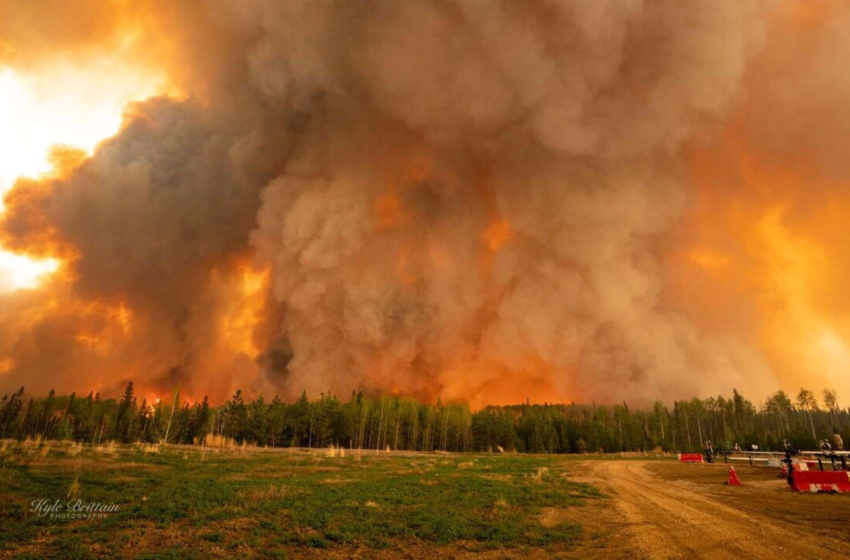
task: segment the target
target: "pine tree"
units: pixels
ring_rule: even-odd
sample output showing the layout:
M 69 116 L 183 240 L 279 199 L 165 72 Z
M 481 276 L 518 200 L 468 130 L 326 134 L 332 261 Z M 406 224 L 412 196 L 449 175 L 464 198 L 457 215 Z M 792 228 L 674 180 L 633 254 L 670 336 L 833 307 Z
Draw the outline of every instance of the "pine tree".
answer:
M 20 414 L 23 404 L 22 400 L 25 388 L 21 387 L 16 393 L 13 393 L 11 397 L 6 400 L 2 409 L 0 409 L 0 437 L 4 438 L 12 436 L 19 431 Z
M 202 442 L 208 433 L 209 429 L 210 416 L 209 401 L 208 396 L 205 396 L 202 403 L 198 414 L 196 430 L 195 436 Z
M 112 439 L 126 443 L 131 442 L 134 435 L 131 432 L 135 413 L 133 387 L 133 382 L 130 380 L 126 386 L 124 394 L 119 404 L 117 412 L 115 425 L 112 431 Z
M 264 446 L 268 445 L 268 407 L 265 402 L 264 398 L 261 394 L 249 407 L 248 426 L 245 436 L 248 440 L 254 442 L 259 445 Z

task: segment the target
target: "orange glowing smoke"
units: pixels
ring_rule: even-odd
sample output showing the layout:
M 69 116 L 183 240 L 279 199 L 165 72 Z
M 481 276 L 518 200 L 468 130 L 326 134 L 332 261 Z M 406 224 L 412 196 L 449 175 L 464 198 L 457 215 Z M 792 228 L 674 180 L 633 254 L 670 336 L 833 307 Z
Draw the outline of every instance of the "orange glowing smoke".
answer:
M 507 405 L 523 403 L 527 401 L 535 404 L 581 402 L 582 395 L 573 388 L 566 390 L 555 381 L 558 377 L 557 373 L 539 357 L 530 355 L 524 357 L 511 367 L 501 363 L 489 362 L 459 366 L 442 377 L 446 380 L 443 396 L 468 402 L 474 411 L 489 405 Z
M 492 251 L 496 251 L 506 243 L 511 237 L 513 232 L 512 231 L 510 223 L 506 220 L 496 220 L 488 226 L 483 235 L 487 247 Z
M 850 282 L 850 178 L 831 168 L 839 162 L 821 149 L 832 144 L 835 96 L 830 87 L 844 87 L 832 75 L 831 59 L 836 22 L 848 17 L 846 4 L 829 0 L 812 2 L 785 2 L 773 16 L 766 50 L 754 60 L 745 98 L 714 143 L 690 147 L 689 158 L 690 175 L 696 189 L 692 211 L 684 216 L 667 267 L 672 289 L 667 293 L 670 305 L 684 310 L 704 331 L 734 338 L 759 354 L 776 377 L 777 385 L 793 391 L 801 386 L 834 387 L 845 394 L 850 392 L 850 322 L 850 300 L 845 296 Z M 778 110 L 793 113 L 788 121 Z M 805 89 L 794 92 L 794 84 Z
M 400 225 L 406 218 L 405 212 L 402 205 L 401 201 L 395 188 L 391 188 L 384 194 L 377 198 L 374 204 L 374 208 L 376 217 L 376 231 L 380 232 Z
M 223 343 L 231 352 L 239 353 L 252 357 L 261 352 L 254 337 L 254 330 L 262 315 L 271 272 L 267 270 L 257 271 L 246 264 L 241 273 L 242 279 L 241 284 L 237 286 L 235 296 L 229 299 L 229 308 L 224 311 L 221 318 L 221 338 Z
M 23 177 L 34 178 L 45 175 L 64 176 L 91 154 L 99 142 L 118 133 L 126 104 L 169 91 L 162 71 L 154 68 L 142 53 L 143 33 L 146 17 L 143 10 L 124 0 L 111 0 L 107 2 L 51 5 L 50 1 L 7 3 L 0 7 L 0 158 L 0 215 L 4 210 L 3 198 L 15 182 Z M 16 248 L 17 253 L 5 252 L 0 245 L 0 291 L 33 287 L 60 267 L 62 256 Z M 11 278 L 4 283 L 3 276 Z
M 124 340 L 130 331 L 132 323 L 132 314 L 125 304 L 122 302 L 116 305 L 110 305 L 103 303 L 91 303 L 79 310 L 80 322 L 80 327 L 75 337 L 77 341 L 88 348 L 96 351 L 105 349 L 111 344 L 116 344 Z
M 847 242 L 847 225 L 850 220 L 850 195 L 846 189 L 816 183 L 816 177 L 796 169 L 793 160 L 762 167 L 747 148 L 736 143 L 732 149 L 718 147 L 716 152 L 694 153 L 691 166 L 693 179 L 698 188 L 695 212 L 687 216 L 678 235 L 685 243 L 673 252 L 667 267 L 672 283 L 668 296 L 675 307 L 683 310 L 707 332 L 733 337 L 760 352 L 777 377 L 778 385 L 791 388 L 801 385 L 836 387 L 850 391 L 846 373 L 850 370 L 850 325 L 846 321 L 850 308 L 845 289 L 850 283 L 850 246 Z M 807 200 L 811 190 L 830 194 L 816 203 Z M 730 160 L 738 173 L 730 176 Z

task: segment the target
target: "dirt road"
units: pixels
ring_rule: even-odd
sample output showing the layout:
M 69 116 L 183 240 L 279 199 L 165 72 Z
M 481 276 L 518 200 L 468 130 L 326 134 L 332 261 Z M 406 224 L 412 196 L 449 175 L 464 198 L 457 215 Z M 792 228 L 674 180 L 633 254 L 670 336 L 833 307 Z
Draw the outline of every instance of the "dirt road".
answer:
M 592 484 L 610 496 L 612 503 L 599 514 L 607 519 L 600 521 L 603 533 L 611 531 L 613 550 L 609 546 L 606 555 L 657 558 L 699 557 L 704 558 L 778 558 L 782 557 L 821 558 L 848 555 L 848 543 L 805 527 L 801 528 L 759 512 L 757 508 L 740 508 L 740 493 L 732 500 L 723 499 L 724 491 L 735 492 L 740 488 L 725 488 L 718 481 L 716 490 L 685 480 L 662 480 L 654 470 L 657 463 L 630 461 L 590 461 L 582 464 L 581 476 L 572 479 Z M 795 499 L 781 487 L 784 481 L 754 483 L 742 492 L 751 492 L 756 499 L 759 492 L 781 494 L 782 498 Z M 802 501 L 796 504 L 802 507 L 823 507 L 820 503 Z M 719 465 L 714 470 L 722 480 L 725 468 Z M 831 496 L 839 501 L 847 496 Z

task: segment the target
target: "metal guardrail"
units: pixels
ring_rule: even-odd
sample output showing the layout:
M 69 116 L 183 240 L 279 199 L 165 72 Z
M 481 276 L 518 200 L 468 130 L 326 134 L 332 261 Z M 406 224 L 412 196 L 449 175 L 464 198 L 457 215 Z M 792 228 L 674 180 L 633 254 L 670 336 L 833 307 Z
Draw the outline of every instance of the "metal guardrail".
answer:
M 807 458 L 817 461 L 819 470 L 825 470 L 826 459 L 832 470 L 850 470 L 850 451 L 824 450 L 820 451 L 790 450 L 783 452 L 761 451 L 750 451 L 721 449 L 717 451 L 705 452 L 705 458 L 708 463 L 714 462 L 715 456 L 722 456 L 725 464 L 731 461 L 745 461 L 754 467 L 756 462 L 771 462 L 771 461 L 791 463 L 793 457 L 803 460 Z
M 757 462 L 775 463 L 782 462 L 789 464 L 793 461 L 792 457 L 808 462 L 817 461 L 819 470 L 841 470 L 845 471 L 850 470 L 849 451 L 806 451 L 801 451 L 778 453 L 780 452 L 746 452 L 742 451 L 726 452 L 717 453 L 723 455 L 725 464 L 730 461 L 747 461 L 752 467 Z

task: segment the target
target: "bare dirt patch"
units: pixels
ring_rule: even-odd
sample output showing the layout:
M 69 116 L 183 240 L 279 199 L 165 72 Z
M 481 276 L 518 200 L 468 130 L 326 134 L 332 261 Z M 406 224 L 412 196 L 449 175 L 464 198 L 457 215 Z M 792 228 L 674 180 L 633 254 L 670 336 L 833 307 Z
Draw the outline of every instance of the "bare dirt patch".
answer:
M 618 550 L 632 557 L 659 558 L 726 558 L 733 557 L 774 558 L 788 556 L 818 558 L 846 554 L 850 546 L 847 523 L 850 518 L 850 496 L 804 496 L 794 494 L 782 480 L 776 479 L 774 470 L 752 467 L 738 467 L 738 473 L 745 484 L 741 487 L 725 487 L 728 468 L 722 465 L 681 465 L 676 463 L 633 461 L 595 461 L 579 464 L 582 475 L 572 479 L 593 484 L 610 496 L 612 503 L 597 513 L 622 531 L 626 541 L 618 540 L 603 520 L 599 528 L 615 539 L 605 550 L 605 556 L 616 555 Z M 583 515 L 579 521 L 587 527 L 590 517 Z M 582 508 L 581 514 L 590 514 L 590 509 Z
M 835 540 L 844 543 L 845 551 L 850 550 L 850 494 L 813 494 L 792 492 L 785 479 L 777 477 L 777 469 L 736 465 L 736 471 L 743 485 L 739 487 L 730 487 L 723 484 L 728 472 L 728 464 L 705 465 L 652 464 L 648 470 L 660 479 L 676 485 L 690 484 L 696 491 L 755 516 L 765 516 L 791 530 L 800 530 L 819 536 L 826 544 Z

